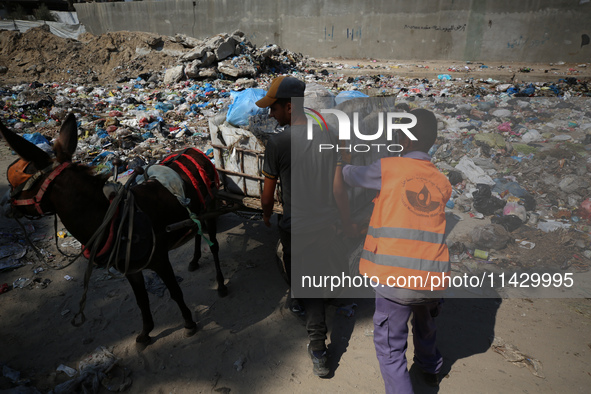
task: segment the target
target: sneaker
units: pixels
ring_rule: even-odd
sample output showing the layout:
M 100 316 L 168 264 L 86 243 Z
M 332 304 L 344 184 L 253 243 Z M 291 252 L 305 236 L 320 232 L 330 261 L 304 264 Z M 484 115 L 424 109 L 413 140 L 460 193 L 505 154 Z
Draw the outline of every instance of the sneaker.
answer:
M 423 370 L 423 376 L 426 383 L 428 385 L 432 387 L 438 387 L 439 385 L 438 374 L 424 372 Z
M 291 299 L 291 301 L 289 307 L 290 311 L 295 314 L 299 316 L 301 316 L 305 315 L 305 310 L 302 304 L 296 299 Z
M 321 377 L 327 376 L 330 372 L 328 365 L 328 359 L 326 350 L 320 351 L 312 351 L 308 345 L 308 352 L 313 362 L 313 371 L 314 375 Z

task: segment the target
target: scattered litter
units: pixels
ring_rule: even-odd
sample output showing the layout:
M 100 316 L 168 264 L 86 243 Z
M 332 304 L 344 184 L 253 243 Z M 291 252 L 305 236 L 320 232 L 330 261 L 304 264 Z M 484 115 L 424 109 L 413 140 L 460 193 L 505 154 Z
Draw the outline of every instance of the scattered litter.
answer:
M 494 351 L 500 354 L 508 361 L 522 367 L 527 367 L 534 376 L 541 378 L 545 378 L 545 377 L 542 371 L 542 365 L 540 361 L 521 352 L 514 346 L 506 343 L 501 337 L 494 337 L 492 345 L 491 345 Z
M 81 392 L 98 394 L 101 389 L 101 385 L 111 391 L 122 391 L 131 386 L 132 381 L 127 370 L 118 365 L 119 361 L 110 350 L 102 346 L 96 349 L 93 353 L 84 358 L 78 365 L 78 376 L 58 385 L 53 389 L 53 393 L 58 394 L 65 394 L 75 392 Z
M 74 377 L 77 373 L 77 370 L 75 369 L 62 364 L 59 366 L 58 366 L 56 370 L 62 372 L 63 372 L 70 377 Z
M 562 229 L 567 229 L 571 227 L 571 223 L 565 223 L 552 220 L 547 220 L 543 221 L 539 221 L 536 227 L 544 232 L 551 232 Z
M 488 260 L 489 256 L 489 252 L 478 249 L 475 249 L 474 252 L 474 257 L 479 259 Z
M 30 286 L 33 282 L 31 279 L 27 278 L 19 278 L 13 282 L 13 288 L 25 288 Z
M 481 227 L 475 227 L 472 233 L 472 240 L 474 244 L 482 248 L 500 250 L 506 247 L 511 238 L 508 232 L 503 226 L 496 224 L 492 224 Z
M 245 362 L 246 361 L 244 357 L 241 356 L 235 361 L 233 365 L 236 370 L 237 371 L 241 371 Z
M 531 250 L 532 249 L 536 246 L 536 244 L 532 242 L 524 240 L 519 240 L 517 239 L 515 240 L 521 248 L 527 249 Z

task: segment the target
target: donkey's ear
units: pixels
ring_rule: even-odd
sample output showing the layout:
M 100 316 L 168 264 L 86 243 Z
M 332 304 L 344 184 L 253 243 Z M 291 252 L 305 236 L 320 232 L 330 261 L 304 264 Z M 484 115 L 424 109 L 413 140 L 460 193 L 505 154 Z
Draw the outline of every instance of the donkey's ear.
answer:
M 7 128 L 0 121 L 0 132 L 9 146 L 24 160 L 34 163 L 38 169 L 42 169 L 51 164 L 51 157 L 43 150 Z
M 77 146 L 77 127 L 75 115 L 71 112 L 66 118 L 62 124 L 58 138 L 54 143 L 54 151 L 55 151 L 57 160 L 61 163 L 67 161 L 71 161 L 73 155 Z

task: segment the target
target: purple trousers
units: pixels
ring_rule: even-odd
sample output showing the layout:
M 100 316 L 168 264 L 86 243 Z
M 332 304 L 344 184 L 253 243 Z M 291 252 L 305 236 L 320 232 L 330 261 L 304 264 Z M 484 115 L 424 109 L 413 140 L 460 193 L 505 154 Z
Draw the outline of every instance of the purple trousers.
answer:
M 443 363 L 443 359 L 436 346 L 436 328 L 434 318 L 439 312 L 441 301 L 437 300 L 425 304 L 403 305 L 388 299 L 376 297 L 376 306 L 374 316 L 374 341 L 376 352 L 387 394 L 404 394 L 413 393 L 411 381 L 407 366 L 406 356 L 408 332 L 407 323 L 412 311 L 413 316 L 411 322 L 412 326 L 414 349 L 414 362 L 426 373 L 438 373 Z

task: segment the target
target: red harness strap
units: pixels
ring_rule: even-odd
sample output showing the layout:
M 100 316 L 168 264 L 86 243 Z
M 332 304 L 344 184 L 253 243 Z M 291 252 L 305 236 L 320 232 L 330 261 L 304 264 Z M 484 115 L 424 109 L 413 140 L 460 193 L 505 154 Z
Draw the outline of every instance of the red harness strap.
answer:
M 181 156 L 184 157 L 191 161 L 195 166 L 198 170 L 202 180 L 203 180 L 207 188 L 208 194 L 209 194 L 211 198 L 213 198 L 213 194 L 210 186 L 211 182 L 204 168 L 198 164 L 196 160 L 192 157 L 190 155 L 184 154 Z M 217 170 L 216 173 L 217 175 Z
M 181 163 L 177 161 L 174 163 L 177 164 L 182 171 L 188 176 L 191 181 L 192 184 L 198 195 L 200 202 L 204 205 L 205 205 L 205 201 L 201 192 L 200 193 L 199 185 L 196 178 L 193 175 L 186 166 L 185 166 Z
M 215 179 L 214 180 L 216 188 L 216 189 L 219 188 L 220 184 L 219 178 L 217 170 L 215 170 L 214 172 L 215 176 L 214 174 Z M 211 162 L 211 159 L 203 152 L 199 150 L 192 148 L 190 149 L 197 152 L 200 154 L 204 157 L 209 161 Z M 203 168 L 199 166 L 201 172 L 202 169 Z
M 44 181 L 37 193 L 34 197 L 29 199 L 13 200 L 12 203 L 14 205 L 22 205 L 26 206 L 30 205 L 34 205 L 37 211 L 42 216 L 45 214 L 41 208 L 41 202 L 44 195 L 47 189 L 51 183 L 61 172 L 72 164 L 71 162 L 64 162 L 57 166 Z
M 199 199 L 202 204 L 206 204 L 199 187 L 199 183 L 197 179 L 187 167 L 178 161 L 181 157 L 185 158 L 191 162 L 199 172 L 200 177 L 207 189 L 209 196 L 213 198 L 214 197 L 211 185 L 211 181 L 205 169 L 190 155 L 186 153 L 177 154 L 171 155 L 162 160 L 160 164 L 162 165 L 171 161 L 178 165 L 180 168 L 190 180 L 193 187 L 197 192 Z M 189 148 L 183 152 L 192 151 L 201 155 L 210 161 L 209 157 L 199 150 L 193 148 Z M 214 183 L 216 188 L 219 188 L 219 177 L 217 171 L 214 170 Z
M 97 253 L 95 257 L 98 258 L 110 251 L 111 247 L 113 246 L 114 236 L 114 226 L 119 214 L 119 209 L 118 207 L 111 221 L 109 229 L 109 234 L 105 243 L 101 249 Z M 91 250 L 87 249 L 84 245 L 82 245 L 83 251 L 83 256 L 89 260 L 91 254 Z

